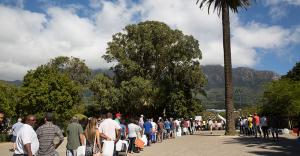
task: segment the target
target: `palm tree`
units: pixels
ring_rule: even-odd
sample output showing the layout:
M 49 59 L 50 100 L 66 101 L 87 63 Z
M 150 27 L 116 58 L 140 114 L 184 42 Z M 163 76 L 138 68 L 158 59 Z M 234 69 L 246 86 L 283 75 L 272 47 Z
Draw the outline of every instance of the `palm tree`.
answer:
M 222 17 L 223 39 L 224 61 L 225 88 L 225 97 L 226 119 L 227 119 L 226 126 L 226 130 L 225 134 L 228 135 L 234 135 L 235 133 L 235 127 L 233 113 L 234 106 L 233 103 L 233 94 L 232 73 L 231 53 L 230 32 L 229 10 L 229 9 L 233 11 L 232 12 L 236 13 L 238 12 L 238 8 L 245 8 L 249 6 L 250 4 L 250 0 L 201 0 L 197 0 L 197 4 L 201 1 L 200 4 L 200 9 L 204 7 L 204 3 L 208 5 L 208 14 L 212 4 L 214 4 L 214 11 L 217 11 L 217 13 L 220 17 L 220 13 L 222 12 Z

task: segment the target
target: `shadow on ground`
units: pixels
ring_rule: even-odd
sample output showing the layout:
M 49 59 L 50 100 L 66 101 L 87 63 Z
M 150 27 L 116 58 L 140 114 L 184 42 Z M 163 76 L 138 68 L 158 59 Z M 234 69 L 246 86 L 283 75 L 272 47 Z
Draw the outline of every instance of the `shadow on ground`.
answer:
M 273 141 L 273 139 L 267 139 L 250 137 L 240 136 L 241 137 L 236 137 L 226 141 L 224 141 L 224 144 L 242 144 L 247 147 L 250 147 L 249 153 L 256 154 L 254 155 L 273 156 L 286 156 L 284 155 L 293 156 L 300 156 L 300 145 L 298 142 L 297 144 L 297 139 L 293 139 L 285 137 L 281 137 L 280 136 L 279 141 Z M 251 148 L 251 147 L 255 147 L 256 148 Z

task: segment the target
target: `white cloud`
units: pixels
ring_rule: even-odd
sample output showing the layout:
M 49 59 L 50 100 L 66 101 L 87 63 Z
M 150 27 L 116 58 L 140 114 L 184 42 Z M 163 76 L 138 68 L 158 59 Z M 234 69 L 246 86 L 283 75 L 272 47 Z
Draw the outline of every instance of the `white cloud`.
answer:
M 95 21 L 87 18 L 79 17 L 72 8 L 66 9 L 67 8 L 51 7 L 48 9 L 46 14 L 40 13 L 36 13 L 16 8 L 12 8 L 0 5 L 0 19 L 1 23 L 0 32 L 0 79 L 9 80 L 22 79 L 22 78 L 28 69 L 32 69 L 49 61 L 49 59 L 62 55 L 79 57 L 86 60 L 87 65 L 93 68 L 106 67 L 110 66 L 100 57 L 104 54 L 107 41 L 110 39 L 112 34 L 122 29 L 125 25 L 130 23 L 130 21 L 124 21 L 118 22 L 118 18 L 122 12 L 120 14 L 110 15 L 111 18 L 116 20 L 112 23 L 108 23 L 110 19 L 103 20 L 99 19 Z M 98 17 L 101 15 L 109 15 L 111 10 L 104 10 L 94 15 Z M 118 7 L 120 8 L 111 8 L 117 11 L 120 9 L 126 10 L 126 8 Z M 113 28 L 113 24 L 117 25 L 118 27 Z M 10 68 L 6 68 L 9 64 Z M 105 6 L 111 4 L 107 3 Z
M 268 5 L 276 5 L 281 4 L 296 5 L 300 5 L 300 0 L 265 0 L 265 3 Z
M 291 42 L 290 34 L 291 36 L 291 31 L 278 26 L 270 26 L 257 23 L 250 23 L 247 25 L 242 27 L 238 27 L 234 29 L 233 30 L 233 39 L 232 37 L 233 42 L 237 43 L 246 47 L 253 48 L 275 49 L 281 48 L 285 46 Z
M 263 1 L 265 5 L 270 6 L 269 14 L 272 18 L 275 21 L 283 18 L 287 16 L 289 10 L 288 10 L 287 6 L 292 5 L 296 6 L 300 6 L 300 0 L 265 0 Z
M 193 35 L 199 41 L 203 56 L 200 64 L 223 64 L 222 30 L 221 19 L 214 13 L 208 15 L 206 9 L 200 10 L 196 4 L 190 1 L 174 0 L 145 0 L 136 5 L 133 1 L 122 0 L 118 0 L 114 2 L 106 0 L 91 0 L 90 6 L 94 9 L 90 17 L 80 17 L 77 12 L 81 7 L 66 7 L 64 8 L 51 5 L 47 8 L 46 13 L 37 13 L 24 10 L 21 8 L 13 8 L 0 5 L 0 19 L 1 23 L 0 32 L 0 79 L 9 80 L 21 79 L 28 69 L 32 69 L 49 61 L 49 59 L 60 55 L 80 57 L 85 60 L 88 65 L 93 68 L 106 67 L 110 66 L 101 57 L 105 52 L 106 45 L 114 33 L 119 32 L 128 24 L 136 22 L 136 15 L 139 14 L 142 21 L 149 20 L 157 20 L 165 22 L 173 28 L 181 29 L 185 34 Z M 236 15 L 232 14 L 231 18 L 232 32 L 232 61 L 234 66 L 252 66 L 258 63 L 259 60 L 256 48 L 269 49 L 283 48 L 291 43 L 299 42 L 300 38 L 300 27 L 290 30 L 277 26 L 271 26 L 254 22 L 249 23 L 245 25 L 241 24 L 239 19 Z
M 269 14 L 271 17 L 273 21 L 275 21 L 283 18 L 284 17 L 288 16 L 286 15 L 288 14 L 286 9 L 284 8 L 286 7 L 278 6 L 272 6 L 270 9 Z

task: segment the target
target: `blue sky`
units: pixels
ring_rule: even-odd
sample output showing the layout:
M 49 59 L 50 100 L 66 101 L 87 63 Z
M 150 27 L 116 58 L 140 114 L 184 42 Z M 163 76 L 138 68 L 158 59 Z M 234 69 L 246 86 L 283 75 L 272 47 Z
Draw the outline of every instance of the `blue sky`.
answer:
M 208 15 L 206 9 L 199 10 L 195 0 L 74 0 L 0 0 L 0 78 L 4 80 L 13 80 L 22 79 L 27 71 L 47 62 L 52 58 L 62 55 L 79 57 L 85 60 L 88 66 L 94 69 L 99 68 L 106 68 L 112 65 L 107 63 L 100 57 L 105 53 L 106 43 L 111 40 L 111 36 L 115 33 L 120 32 L 126 25 L 148 20 L 157 20 L 167 23 L 171 28 L 182 30 L 184 34 L 192 35 L 199 41 L 203 56 L 201 64 L 205 65 L 212 64 L 223 64 L 222 34 L 221 23 L 221 19 L 217 15 L 212 13 Z M 271 70 L 283 75 L 294 66 L 296 62 L 300 62 L 300 19 L 298 16 L 300 13 L 300 0 L 257 0 L 246 10 L 240 10 L 239 14 L 231 14 L 232 54 L 233 67 L 245 66 L 261 70 Z

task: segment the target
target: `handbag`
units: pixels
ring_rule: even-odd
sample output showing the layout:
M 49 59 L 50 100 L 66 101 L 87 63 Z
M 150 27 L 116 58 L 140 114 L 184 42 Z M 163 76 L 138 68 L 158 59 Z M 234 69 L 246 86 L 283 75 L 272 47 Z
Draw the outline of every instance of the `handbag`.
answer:
M 96 145 L 97 139 L 96 139 L 98 135 L 98 133 L 96 133 L 94 142 L 93 151 L 93 156 L 101 156 L 100 149 L 100 147 L 96 148 L 97 144 Z M 96 149 L 99 149 L 97 152 Z
M 100 151 L 97 152 L 96 149 L 96 145 L 97 147 L 96 143 L 96 139 L 97 135 L 95 135 L 94 143 L 92 146 L 88 140 L 86 140 L 87 145 L 86 143 L 85 154 L 85 156 L 101 156 Z
M 86 145 L 85 152 L 85 156 L 92 156 L 93 154 L 93 147 L 87 139 L 86 141 Z

